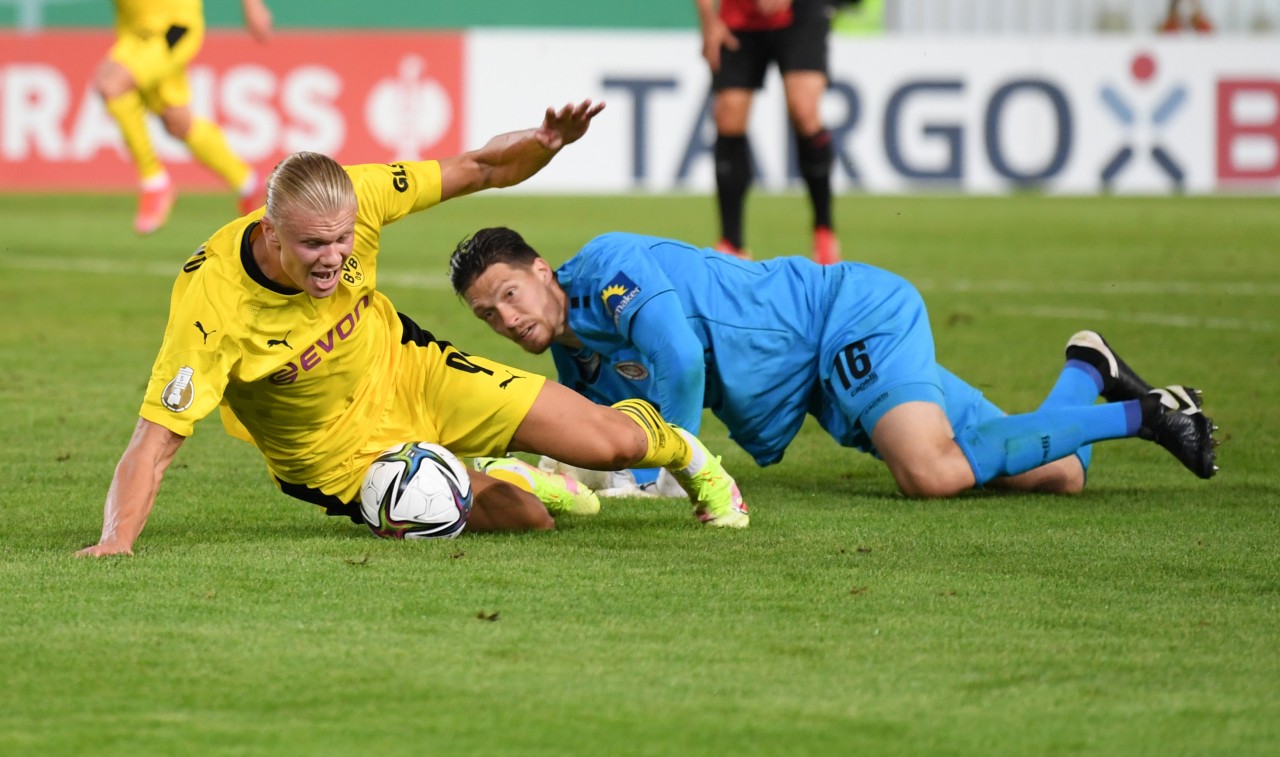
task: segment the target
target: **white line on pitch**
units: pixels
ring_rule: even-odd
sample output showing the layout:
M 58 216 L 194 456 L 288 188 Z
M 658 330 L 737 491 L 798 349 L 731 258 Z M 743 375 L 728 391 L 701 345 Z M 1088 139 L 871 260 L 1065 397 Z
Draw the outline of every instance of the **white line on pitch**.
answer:
M 997 307 L 992 312 L 1005 316 L 1076 320 L 1103 321 L 1133 323 L 1179 328 L 1200 328 L 1214 330 L 1272 333 L 1278 330 L 1277 325 L 1270 322 L 1231 318 L 1184 316 L 1165 314 L 1133 312 L 1117 312 L 1100 309 L 1043 307 L 1023 308 Z
M 149 263 L 130 263 L 104 259 L 74 258 L 27 258 L 0 256 L 0 266 L 40 272 L 79 273 L 130 276 L 146 275 L 174 279 L 181 269 L 181 262 L 173 264 Z M 411 273 L 379 273 L 379 282 L 395 286 L 436 291 L 450 289 L 450 283 L 446 275 Z
M 923 279 L 913 282 L 922 292 L 1023 294 L 1116 295 L 1191 295 L 1237 297 L 1262 296 L 1280 296 L 1280 284 L 1239 281 L 1218 282 L 1144 281 L 1127 280 L 1114 282 L 994 280 L 970 279 L 943 280 Z M 0 266 L 34 271 L 175 277 L 182 264 L 130 263 L 116 260 L 84 258 L 35 258 L 0 255 Z M 379 272 L 380 281 L 394 286 L 430 290 L 448 290 L 450 286 L 447 276 L 440 274 Z
M 1141 281 L 1127 280 L 1108 282 L 998 280 L 972 280 L 966 279 L 946 280 L 923 279 L 912 282 L 922 291 L 1027 294 L 1120 295 L 1181 295 L 1256 296 L 1280 296 L 1280 284 L 1235 281 L 1230 282 Z

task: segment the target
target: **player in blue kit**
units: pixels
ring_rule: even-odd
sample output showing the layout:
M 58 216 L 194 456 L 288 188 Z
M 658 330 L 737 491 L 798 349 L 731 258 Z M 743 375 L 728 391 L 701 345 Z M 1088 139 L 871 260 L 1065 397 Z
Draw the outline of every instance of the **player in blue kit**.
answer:
M 762 465 L 777 463 L 809 413 L 841 444 L 871 453 L 884 460 L 904 494 L 917 497 L 948 497 L 977 486 L 1064 493 L 1082 490 L 1093 442 L 1136 436 L 1159 443 L 1202 479 L 1216 473 L 1214 424 L 1202 413 L 1199 391 L 1177 385 L 1154 390 L 1125 364 L 1096 332 L 1082 331 L 1068 340 L 1066 364 L 1046 399 L 1034 413 L 1007 416 L 977 390 L 938 364 L 924 300 L 910 283 L 895 274 L 864 264 L 844 263 L 824 268 L 800 257 L 747 262 L 673 240 L 623 233 L 597 236 L 556 271 L 512 229 L 488 227 L 459 244 L 450 261 L 451 283 L 477 317 L 530 353 L 553 352 L 562 382 L 604 402 L 629 388 L 659 408 L 666 421 L 695 433 L 706 406 L 726 425 L 732 438 Z M 611 380 L 611 388 L 593 380 L 622 350 L 635 350 L 649 376 L 633 387 Z

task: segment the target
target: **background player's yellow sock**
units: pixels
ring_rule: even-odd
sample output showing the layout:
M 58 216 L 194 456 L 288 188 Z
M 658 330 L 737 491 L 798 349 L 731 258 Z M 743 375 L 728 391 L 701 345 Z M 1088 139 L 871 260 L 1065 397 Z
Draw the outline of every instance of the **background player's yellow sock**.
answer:
M 639 425 L 648 440 L 648 449 L 643 459 L 633 464 L 635 468 L 660 467 L 676 470 L 681 470 L 689 467 L 694 455 L 693 449 L 676 427 L 667 423 L 650 403 L 639 399 L 627 399 L 611 406 L 624 413 Z
M 194 118 L 191 128 L 184 141 L 194 156 L 204 165 L 222 177 L 229 186 L 238 192 L 243 191 L 245 185 L 252 173 L 252 168 L 231 151 L 222 132 L 216 124 L 204 118 Z
M 105 107 L 117 124 L 126 147 L 138 170 L 140 178 L 144 181 L 163 175 L 165 170 L 157 157 L 147 132 L 146 113 L 141 97 L 135 89 L 105 100 Z

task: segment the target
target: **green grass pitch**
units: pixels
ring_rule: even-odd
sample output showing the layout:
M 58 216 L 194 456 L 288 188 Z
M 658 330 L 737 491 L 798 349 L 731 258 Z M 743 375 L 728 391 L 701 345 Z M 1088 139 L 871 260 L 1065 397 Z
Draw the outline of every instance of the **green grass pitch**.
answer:
M 891 268 L 919 283 L 931 311 L 940 360 L 1010 411 L 1033 409 L 1058 373 L 1066 337 L 1083 326 L 1098 329 L 1149 380 L 1200 386 L 1223 437 L 1218 478 L 1200 482 L 1157 446 L 1136 439 L 1098 445 L 1087 493 L 1071 498 L 971 494 L 948 502 L 905 501 L 877 462 L 836 445 L 810 423 L 779 466 L 755 468 L 709 415 L 704 436 L 737 477 L 752 508 L 752 528 L 737 534 L 704 530 L 679 500 L 613 500 L 597 518 L 563 519 L 555 533 L 484 536 L 437 543 L 390 543 L 274 491 L 256 454 L 206 419 L 175 461 L 133 558 L 79 561 L 71 553 L 97 539 L 105 489 L 130 432 L 163 326 L 172 277 L 191 251 L 231 213 L 227 196 L 182 196 L 169 226 L 148 239 L 130 234 L 131 196 L 0 197 L 0 300 L 8 307 L 0 334 L 0 675 L 0 754 L 424 754 L 441 755 L 924 754 L 1274 754 L 1280 741 L 1280 264 L 1280 204 L 1270 198 L 838 197 L 837 216 L 846 256 Z M 487 332 L 445 287 L 445 261 L 455 241 L 482 225 L 512 225 L 556 263 L 598 232 L 621 229 L 713 242 L 714 208 L 709 197 L 583 198 L 493 194 L 456 201 L 387 229 L 381 261 L 383 290 L 426 328 L 468 350 L 546 373 L 552 366 Z M 758 257 L 807 252 L 808 206 L 800 196 L 751 197 L 747 243 Z

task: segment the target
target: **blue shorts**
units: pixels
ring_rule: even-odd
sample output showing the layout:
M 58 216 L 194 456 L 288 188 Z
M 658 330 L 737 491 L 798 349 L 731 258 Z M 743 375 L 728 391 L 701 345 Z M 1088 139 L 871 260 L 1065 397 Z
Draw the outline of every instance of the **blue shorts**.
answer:
M 814 413 L 823 427 L 842 444 L 875 454 L 870 435 L 877 422 L 892 408 L 910 401 L 929 401 L 943 408 L 956 432 L 1004 413 L 974 388 L 938 364 L 925 303 L 913 285 L 895 274 L 868 266 L 844 264 L 829 269 L 826 317 L 819 348 L 819 377 L 822 388 L 822 402 Z

